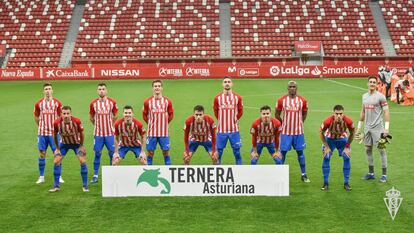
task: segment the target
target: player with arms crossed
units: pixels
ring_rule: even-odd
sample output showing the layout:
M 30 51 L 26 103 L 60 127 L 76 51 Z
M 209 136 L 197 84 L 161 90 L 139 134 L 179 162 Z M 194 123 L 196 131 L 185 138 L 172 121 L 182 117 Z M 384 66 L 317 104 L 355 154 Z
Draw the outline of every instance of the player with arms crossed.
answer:
M 189 165 L 191 159 L 198 146 L 203 146 L 209 154 L 213 164 L 214 165 L 218 164 L 216 149 L 216 126 L 212 117 L 204 114 L 204 106 L 198 105 L 193 108 L 194 114 L 188 117 L 185 122 L 184 127 L 184 141 L 185 147 L 184 158 L 184 165 Z
M 306 147 L 304 135 L 304 127 L 303 125 L 307 115 L 308 107 L 307 101 L 304 97 L 297 95 L 297 83 L 294 81 L 288 81 L 288 94 L 283 96 L 278 99 L 276 106 L 276 112 L 275 114 L 276 118 L 282 122 L 282 129 L 280 143 L 280 149 L 282 156 L 282 163 L 284 164 L 286 157 L 287 152 L 290 151 L 292 146 L 296 150 L 301 170 L 301 180 L 306 183 L 310 182 L 309 178 L 307 177 L 304 150 Z M 280 116 L 283 111 L 283 117 Z
M 38 126 L 38 143 L 39 157 L 38 161 L 39 173 L 39 177 L 35 184 L 40 184 L 45 182 L 44 173 L 46 162 L 46 152 L 49 145 L 53 152 L 57 149 L 53 139 L 53 124 L 56 119 L 61 115 L 61 111 L 62 105 L 60 101 L 53 97 L 53 88 L 51 83 L 45 83 L 43 86 L 43 91 L 44 97 L 35 103 L 34 110 L 34 117 L 35 121 Z M 64 182 L 62 178 L 59 179 L 62 184 Z
M 80 170 L 82 181 L 82 188 L 83 192 L 89 192 L 88 185 L 87 187 L 88 169 L 86 163 L 86 151 L 84 145 L 84 129 L 80 120 L 80 119 L 72 116 L 71 106 L 64 106 L 62 109 L 62 116 L 54 122 L 54 141 L 57 145 L 57 149 L 55 150 L 54 169 L 54 187 L 48 191 L 51 192 L 56 192 L 60 191 L 60 187 L 59 178 L 61 174 L 61 163 L 63 158 L 67 153 L 70 148 L 75 152 L 80 163 Z M 58 138 L 58 134 L 62 135 L 61 136 L 61 141 L 59 145 Z
M 148 165 L 153 165 L 153 158 L 157 143 L 159 143 L 161 149 L 164 157 L 164 161 L 165 165 L 171 165 L 170 151 L 169 124 L 173 118 L 174 111 L 171 100 L 162 94 L 163 88 L 163 84 L 161 80 L 154 80 L 152 83 L 153 95 L 145 100 L 142 112 L 144 121 L 148 124 L 148 135 L 146 143 L 146 148 L 148 153 L 147 160 Z
M 281 155 L 279 151 L 279 129 L 281 125 L 280 121 L 276 119 L 271 117 L 271 108 L 267 105 L 260 108 L 260 118 L 255 119 L 251 127 L 250 132 L 252 135 L 252 143 L 253 147 L 251 153 L 251 164 L 256 165 L 264 147 L 266 147 L 268 151 L 271 155 L 273 159 L 276 164 L 282 164 L 282 159 Z
M 370 76 L 368 79 L 368 92 L 362 96 L 362 108 L 355 138 L 358 140 L 364 141 L 369 168 L 369 172 L 362 178 L 365 180 L 375 179 L 374 171 L 373 152 L 373 145 L 377 144 L 381 137 L 387 137 L 389 133 L 390 115 L 387 101 L 385 96 L 376 90 L 377 86 L 377 80 L 375 76 Z M 380 154 L 382 165 L 382 175 L 379 181 L 385 183 L 387 180 L 387 154 L 385 148 L 378 148 Z M 364 134 L 362 132 L 362 128 L 365 122 Z M 385 124 L 383 124 L 382 116 L 384 116 Z
M 135 155 L 142 165 L 147 165 L 146 161 L 145 148 L 142 143 L 146 141 L 146 132 L 141 122 L 132 116 L 134 115 L 132 106 L 126 105 L 123 109 L 123 118 L 119 119 L 115 124 L 115 151 L 113 159 L 113 165 L 119 165 L 121 160 L 124 159 L 128 151 L 132 151 Z
M 215 116 L 218 120 L 217 131 L 217 147 L 219 164 L 221 164 L 221 160 L 223 153 L 223 151 L 226 146 L 228 140 L 229 140 L 232 148 L 235 159 L 236 165 L 242 165 L 242 158 L 240 153 L 240 149 L 242 145 L 240 135 L 238 122 L 243 114 L 243 106 L 242 97 L 238 94 L 232 91 L 233 83 L 231 77 L 225 76 L 222 82 L 223 91 L 214 97 L 214 102 L 213 107 Z
M 117 118 L 118 108 L 115 100 L 107 96 L 107 87 L 105 83 L 99 83 L 97 87 L 97 91 L 99 98 L 93 100 L 90 105 L 89 116 L 90 114 L 90 120 L 94 126 L 94 150 L 95 154 L 94 161 L 94 175 L 92 178 L 91 183 L 98 183 L 98 177 L 103 146 L 105 145 L 108 151 L 110 162 L 112 165 L 112 160 L 115 148 L 114 143 L 114 124 Z
M 337 149 L 339 154 L 343 159 L 344 190 L 348 191 L 352 190 L 349 184 L 350 168 L 351 168 L 350 161 L 350 146 L 353 140 L 354 136 L 355 127 L 354 127 L 352 119 L 344 114 L 344 109 L 342 105 L 336 105 L 333 109 L 333 114 L 324 120 L 320 128 L 320 137 L 323 144 L 322 148 L 323 154 L 323 160 L 322 171 L 323 175 L 324 183 L 320 190 L 327 191 L 329 186 L 330 162 L 332 155 L 333 150 Z M 347 129 L 350 132 L 348 137 Z

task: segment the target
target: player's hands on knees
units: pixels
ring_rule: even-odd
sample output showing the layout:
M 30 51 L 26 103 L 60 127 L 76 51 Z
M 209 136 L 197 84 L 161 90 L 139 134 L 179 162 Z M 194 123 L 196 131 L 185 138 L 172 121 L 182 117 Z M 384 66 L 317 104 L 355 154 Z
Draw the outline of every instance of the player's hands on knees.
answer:
M 331 152 L 330 148 L 328 146 L 324 146 L 323 155 L 324 157 L 328 156 Z
M 216 161 L 218 160 L 218 155 L 217 151 L 212 151 L 211 156 L 212 159 Z
M 343 155 L 344 155 L 350 158 L 350 148 L 345 148 L 343 151 Z
M 61 156 L 61 154 L 60 149 L 56 149 L 54 152 L 54 156 Z
M 278 149 L 273 155 L 272 153 L 272 158 L 276 158 L 276 157 L 280 159 L 282 159 L 282 156 L 280 151 Z
M 189 165 L 189 164 L 191 157 L 191 153 L 187 151 L 184 151 L 183 154 L 184 165 Z
M 138 158 L 142 166 L 143 165 L 147 165 L 147 159 L 145 153 L 143 154 L 145 155 L 142 155 L 142 151 L 140 155 Z
M 78 152 L 79 156 L 86 156 L 86 148 L 82 145 L 81 147 L 80 145 L 79 152 L 79 154 Z
M 252 159 L 259 156 L 256 150 L 255 152 L 254 150 L 250 153 L 251 159 Z

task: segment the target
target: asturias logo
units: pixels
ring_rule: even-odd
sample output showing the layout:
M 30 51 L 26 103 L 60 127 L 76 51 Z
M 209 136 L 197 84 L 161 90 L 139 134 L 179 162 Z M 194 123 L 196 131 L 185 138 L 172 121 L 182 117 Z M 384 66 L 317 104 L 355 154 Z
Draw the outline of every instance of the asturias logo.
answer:
M 158 187 L 161 183 L 164 187 L 164 189 L 160 191 L 162 192 L 159 194 L 169 194 L 171 190 L 171 186 L 168 180 L 158 176 L 162 173 L 160 173 L 160 169 L 144 169 L 144 171 L 139 177 L 137 182 L 137 186 L 141 183 L 146 183 L 150 185 L 152 187 Z

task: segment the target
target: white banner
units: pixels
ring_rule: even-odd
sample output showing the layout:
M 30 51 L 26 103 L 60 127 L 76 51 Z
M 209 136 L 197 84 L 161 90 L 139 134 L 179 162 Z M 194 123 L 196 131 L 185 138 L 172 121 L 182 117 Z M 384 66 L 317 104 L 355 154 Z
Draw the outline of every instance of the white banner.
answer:
M 289 196 L 289 165 L 247 165 L 237 166 L 233 165 L 231 166 L 103 166 L 102 173 L 102 197 L 149 196 Z

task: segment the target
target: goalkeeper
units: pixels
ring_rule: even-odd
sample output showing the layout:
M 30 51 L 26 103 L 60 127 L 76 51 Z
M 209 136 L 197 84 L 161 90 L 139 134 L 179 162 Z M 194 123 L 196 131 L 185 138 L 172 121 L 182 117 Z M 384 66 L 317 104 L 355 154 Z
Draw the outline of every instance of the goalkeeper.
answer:
M 371 75 L 368 79 L 368 92 L 363 95 L 362 100 L 362 108 L 356 134 L 354 139 L 364 142 L 369 168 L 369 172 L 361 179 L 368 180 L 375 179 L 374 171 L 373 150 L 373 146 L 377 145 L 380 154 L 382 167 L 382 175 L 379 181 L 383 183 L 387 182 L 387 154 L 385 148 L 389 132 L 390 116 L 387 102 L 385 96 L 377 91 L 376 92 L 377 82 L 377 78 Z M 364 131 L 362 133 L 362 128 L 365 123 Z M 384 116 L 385 123 L 383 124 L 383 118 Z

